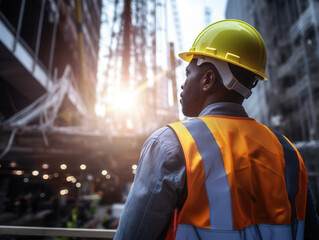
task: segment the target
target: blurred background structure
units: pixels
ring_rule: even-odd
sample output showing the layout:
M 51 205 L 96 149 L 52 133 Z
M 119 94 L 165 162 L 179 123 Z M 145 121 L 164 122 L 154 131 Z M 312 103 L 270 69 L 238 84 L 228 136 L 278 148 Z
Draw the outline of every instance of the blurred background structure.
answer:
M 288 1 L 278 0 L 274 1 L 260 0 L 246 0 L 242 1 L 228 0 L 226 12 L 226 18 L 232 18 L 244 20 L 258 29 L 265 41 L 268 55 L 267 72 L 270 77 L 269 81 L 258 84 L 251 98 L 245 104 L 249 115 L 285 135 L 296 144 L 306 162 L 308 169 L 308 175 L 318 202 L 319 196 L 319 144 L 318 140 L 319 100 L 319 17 L 319 0 L 298 0 Z
M 0 142 L 0 224 L 15 225 L 45 224 L 52 225 L 65 224 L 72 206 L 68 202 L 90 193 L 90 182 L 82 179 L 87 178 L 86 174 L 80 175 L 80 171 L 88 166 L 88 170 L 95 169 L 101 171 L 102 167 L 91 152 L 92 146 L 87 146 L 90 141 L 95 145 L 100 135 L 92 133 L 93 127 L 88 124 L 94 113 L 97 79 L 96 74 L 97 70 L 102 2 L 96 1 L 0 0 L 0 119 L 1 123 Z M 63 167 L 69 170 L 63 172 Z M 101 145 L 106 141 L 101 140 Z M 81 191 L 77 190 L 82 185 Z
M 116 221 L 110 225 L 110 219 L 119 217 L 122 206 L 115 204 L 124 202 L 136 171 L 140 150 L 143 143 L 153 130 L 178 119 L 176 71 L 175 44 L 168 41 L 168 1 L 125 0 L 121 1 L 57 0 L 0 0 L 0 164 L 0 225 L 72 227 L 97 227 L 116 228 Z M 175 23 L 176 34 L 181 33 L 176 1 L 171 0 L 170 5 Z M 98 62 L 99 58 L 102 66 L 101 82 L 97 82 Z M 96 113 L 104 118 L 97 118 Z
M 152 131 L 174 121 L 184 118 L 178 109 L 179 89 L 184 80 L 184 70 L 187 65 L 177 59 L 177 53 L 188 49 L 199 32 L 207 25 L 226 16 L 246 21 L 258 29 L 265 41 L 268 52 L 267 74 L 271 79 L 258 84 L 251 98 L 244 103 L 250 116 L 272 128 L 281 132 L 293 141 L 301 152 L 308 168 L 309 178 L 318 202 L 319 198 L 319 144 L 318 140 L 319 92 L 318 72 L 319 52 L 318 47 L 319 1 L 313 0 L 241 0 L 216 1 L 206 0 L 190 1 L 180 0 L 0 0 L 0 225 L 69 227 L 115 228 L 135 174 L 142 145 Z M 195 12 L 196 18 L 189 16 Z

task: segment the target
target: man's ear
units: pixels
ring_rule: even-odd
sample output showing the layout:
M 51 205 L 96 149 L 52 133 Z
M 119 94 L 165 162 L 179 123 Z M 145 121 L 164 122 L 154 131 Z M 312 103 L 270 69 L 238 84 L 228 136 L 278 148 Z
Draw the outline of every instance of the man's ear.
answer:
M 215 72 L 212 70 L 208 70 L 204 75 L 202 78 L 202 90 L 206 92 L 209 92 L 213 87 L 216 77 Z

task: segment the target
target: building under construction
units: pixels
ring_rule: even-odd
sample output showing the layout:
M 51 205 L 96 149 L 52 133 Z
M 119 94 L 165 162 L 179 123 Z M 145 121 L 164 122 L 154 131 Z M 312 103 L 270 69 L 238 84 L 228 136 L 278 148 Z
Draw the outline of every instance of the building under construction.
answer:
M 60 196 L 70 193 L 71 198 L 77 197 L 76 184 L 82 184 L 84 194 L 90 193 L 89 181 L 79 180 L 75 181 L 78 167 L 82 164 L 82 168 L 90 160 L 89 147 L 84 150 L 82 144 L 95 136 L 89 132 L 88 116 L 92 115 L 95 102 L 96 76 L 99 45 L 100 19 L 102 5 L 101 1 L 27 0 L 0 0 L 0 121 L 1 125 L 0 134 L 0 224 L 17 225 L 36 224 L 47 219 L 47 224 L 54 224 L 62 218 L 68 215 L 69 206 L 66 200 L 62 205 Z M 68 166 L 68 171 L 62 172 L 60 166 Z M 92 168 L 96 167 L 96 160 L 88 164 Z M 74 187 L 67 183 L 74 181 Z
M 250 115 L 265 124 L 281 132 L 294 142 L 301 142 L 296 144 L 305 159 L 308 170 L 308 175 L 313 188 L 316 192 L 317 199 L 319 199 L 319 160 L 318 155 L 319 145 L 318 141 L 319 103 L 319 71 L 318 67 L 319 61 L 319 2 L 315 0 L 294 0 L 290 1 L 278 0 L 273 1 L 263 0 L 247 0 L 241 1 L 229 0 L 226 12 L 226 18 L 233 18 L 243 20 L 256 27 L 264 38 L 268 54 L 267 73 L 271 79 L 257 85 L 251 98 L 245 104 Z
M 167 43 L 167 1 L 125 0 L 121 1 L 61 0 L 0 0 L 0 225 L 29 225 L 66 226 L 73 207 L 78 207 L 82 217 L 77 226 L 96 226 L 93 210 L 87 211 L 89 203 L 98 201 L 107 204 L 124 200 L 134 176 L 142 144 L 153 130 L 178 119 L 174 43 Z M 106 106 L 105 119 L 98 119 L 94 112 L 96 97 L 98 56 L 99 46 L 105 44 L 107 49 L 105 60 L 104 82 L 97 93 L 101 104 Z M 100 42 L 100 28 L 105 23 L 107 27 L 107 38 Z M 172 0 L 170 5 L 176 13 L 176 3 Z

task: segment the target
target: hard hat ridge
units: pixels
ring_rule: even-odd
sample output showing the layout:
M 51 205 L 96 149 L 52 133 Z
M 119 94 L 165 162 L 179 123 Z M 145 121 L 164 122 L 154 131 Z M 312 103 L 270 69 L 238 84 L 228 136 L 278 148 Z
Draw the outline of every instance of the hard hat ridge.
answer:
M 237 20 L 231 19 L 233 20 L 223 20 L 212 24 L 207 27 L 198 35 L 189 51 L 180 53 L 179 56 L 184 60 L 190 62 L 195 55 L 201 55 L 210 57 L 231 63 L 248 70 L 260 76 L 262 81 L 269 78 L 265 74 L 266 62 L 267 60 L 265 43 L 257 30 L 247 23 Z

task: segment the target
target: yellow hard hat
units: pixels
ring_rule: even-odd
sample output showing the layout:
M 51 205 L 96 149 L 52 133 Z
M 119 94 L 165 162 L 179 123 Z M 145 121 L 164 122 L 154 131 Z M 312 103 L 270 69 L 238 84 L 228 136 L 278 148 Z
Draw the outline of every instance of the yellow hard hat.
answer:
M 189 51 L 180 53 L 179 56 L 184 60 L 190 62 L 195 54 L 211 57 L 226 61 L 244 68 L 260 76 L 265 80 L 269 78 L 265 75 L 266 61 L 267 63 L 266 48 L 263 39 L 256 29 L 247 23 L 239 20 L 228 19 L 216 22 L 207 27 L 198 35 Z

